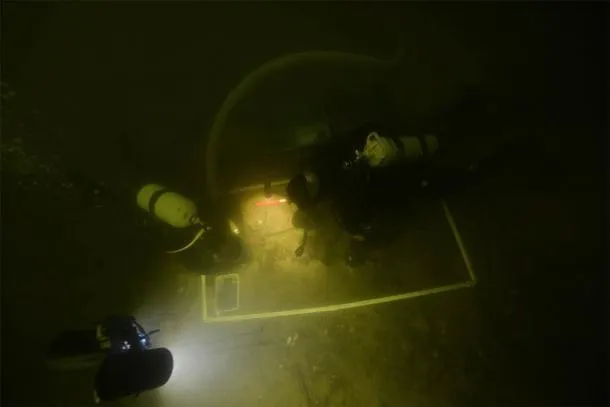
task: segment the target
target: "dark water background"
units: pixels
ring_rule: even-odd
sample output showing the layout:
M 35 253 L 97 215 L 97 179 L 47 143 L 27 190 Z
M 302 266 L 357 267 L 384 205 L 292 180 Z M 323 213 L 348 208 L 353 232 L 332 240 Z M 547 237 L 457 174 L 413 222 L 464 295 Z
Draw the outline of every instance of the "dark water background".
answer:
M 497 123 L 471 137 L 466 151 L 484 151 L 507 127 L 542 146 L 541 152 L 512 162 L 503 173 L 455 196 L 451 203 L 481 279 L 477 291 L 421 305 L 431 324 L 448 317 L 455 336 L 446 347 L 458 354 L 483 348 L 491 359 L 437 380 L 422 372 L 417 392 L 420 405 L 433 404 L 442 396 L 449 405 L 495 404 L 602 405 L 607 387 L 607 276 L 601 268 L 602 196 L 602 155 L 606 147 L 607 7 L 601 3 L 455 3 L 407 4 L 270 2 L 176 3 L 8 3 L 2 9 L 3 154 L 2 183 L 2 399 L 17 404 L 51 402 L 42 390 L 48 379 L 40 370 L 41 350 L 56 331 L 83 326 L 111 312 L 131 312 L 142 300 L 142 281 L 161 281 L 154 234 L 138 226 L 141 216 L 133 206 L 135 190 L 142 182 L 162 182 L 199 199 L 204 197 L 206 135 L 225 96 L 250 71 L 279 55 L 306 50 L 341 50 L 389 59 L 401 48 L 405 56 L 390 74 L 379 75 L 340 66 L 303 68 L 276 76 L 272 88 L 248 99 L 227 125 L 226 145 L 272 145 L 285 128 L 321 118 L 320 97 L 339 123 L 349 123 L 392 109 L 407 125 L 452 102 L 466 86 L 473 85 L 528 108 L 529 116 L 518 123 Z M 399 307 L 383 310 L 383 320 L 398 328 L 379 342 L 391 348 L 394 336 L 407 335 L 408 313 Z M 391 376 L 383 363 L 378 370 L 389 386 L 415 380 L 404 366 Z M 239 176 L 241 170 L 238 159 L 225 153 L 218 159 Z M 280 140 L 285 146 L 298 145 L 298 141 Z M 396 404 L 412 401 L 408 393 Z M 457 308 L 471 317 L 454 315 Z

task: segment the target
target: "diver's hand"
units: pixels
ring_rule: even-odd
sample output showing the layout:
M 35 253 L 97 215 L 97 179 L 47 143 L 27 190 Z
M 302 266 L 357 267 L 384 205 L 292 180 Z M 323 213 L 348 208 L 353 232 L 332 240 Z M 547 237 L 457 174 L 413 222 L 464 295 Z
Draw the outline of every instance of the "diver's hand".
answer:
M 306 245 L 300 245 L 295 251 L 295 255 L 297 258 L 302 256 L 304 254 L 305 246 Z
M 304 253 L 305 248 L 308 238 L 309 233 L 307 229 L 304 229 L 301 243 L 297 249 L 295 250 L 295 254 L 297 258 L 302 256 Z

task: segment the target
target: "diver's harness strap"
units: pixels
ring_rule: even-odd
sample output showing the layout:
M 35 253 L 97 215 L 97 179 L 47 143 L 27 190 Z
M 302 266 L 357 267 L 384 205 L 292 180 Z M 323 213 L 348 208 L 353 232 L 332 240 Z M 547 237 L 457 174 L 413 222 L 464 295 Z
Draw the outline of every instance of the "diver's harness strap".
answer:
M 426 139 L 427 134 L 419 134 L 412 136 L 408 137 L 413 137 L 417 139 L 421 147 L 421 159 L 428 159 L 431 154 L 430 149 L 428 143 Z M 405 143 L 398 137 L 390 137 L 394 142 L 398 148 L 400 160 L 406 157 L 405 147 Z

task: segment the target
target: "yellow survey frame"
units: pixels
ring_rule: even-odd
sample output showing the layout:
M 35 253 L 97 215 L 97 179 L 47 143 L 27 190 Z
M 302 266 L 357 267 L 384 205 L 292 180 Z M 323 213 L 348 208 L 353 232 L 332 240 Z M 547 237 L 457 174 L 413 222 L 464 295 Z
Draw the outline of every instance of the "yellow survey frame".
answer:
M 469 276 L 469 280 L 453 284 L 395 295 L 339 304 L 297 309 L 238 315 L 226 316 L 209 316 L 207 308 L 206 293 L 206 275 L 201 275 L 201 288 L 202 318 L 205 323 L 219 322 L 234 322 L 239 321 L 311 314 L 344 310 L 414 298 L 472 287 L 476 285 L 477 279 L 470 260 L 452 215 L 445 201 L 441 200 L 442 207 L 459 249 Z

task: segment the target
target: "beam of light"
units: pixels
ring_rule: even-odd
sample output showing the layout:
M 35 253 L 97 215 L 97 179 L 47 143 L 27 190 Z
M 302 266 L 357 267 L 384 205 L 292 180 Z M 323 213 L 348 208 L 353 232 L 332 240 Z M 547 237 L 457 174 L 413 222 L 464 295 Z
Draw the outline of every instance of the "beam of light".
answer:
M 188 400 L 195 400 L 201 397 L 202 394 L 209 390 L 210 378 L 214 376 L 216 369 L 213 362 L 209 356 L 207 347 L 201 335 L 195 327 L 179 329 L 165 345 L 172 353 L 174 364 L 172 375 L 168 382 L 158 391 L 166 405 L 179 405 Z

